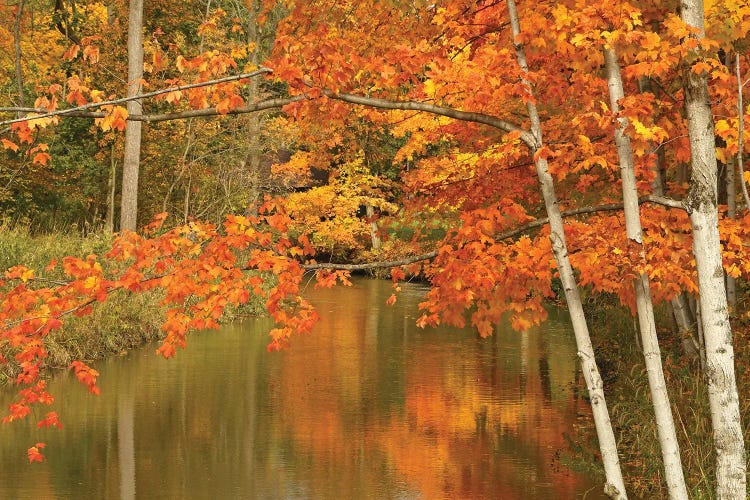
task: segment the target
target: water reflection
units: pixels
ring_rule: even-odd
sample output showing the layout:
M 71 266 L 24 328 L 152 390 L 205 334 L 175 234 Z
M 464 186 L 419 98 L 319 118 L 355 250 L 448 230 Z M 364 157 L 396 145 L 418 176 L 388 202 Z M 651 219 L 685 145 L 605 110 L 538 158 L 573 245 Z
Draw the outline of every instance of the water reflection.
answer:
M 578 498 L 594 485 L 590 480 L 565 469 L 556 460 L 556 453 L 565 446 L 563 435 L 584 408 L 570 389 L 576 377 L 575 352 L 567 324 L 554 314 L 543 330 L 520 333 L 500 328 L 496 337 L 480 340 L 471 332 L 445 329 L 423 331 L 413 327 L 422 288 L 407 285 L 394 308 L 384 304 L 391 291 L 388 282 L 358 281 L 354 288 L 309 291 L 323 319 L 312 335 L 294 338 L 291 350 L 274 354 L 265 353 L 267 320 L 248 321 L 192 337 L 189 349 L 168 362 L 158 359 L 150 348 L 100 363 L 102 396 L 93 398 L 67 375 L 52 383 L 52 392 L 61 397 L 58 407 L 66 427 L 61 431 L 39 431 L 19 425 L 0 426 L 0 498 L 151 498 L 472 499 Z M 47 462 L 31 466 L 24 461 L 25 447 L 39 440 L 47 441 Z

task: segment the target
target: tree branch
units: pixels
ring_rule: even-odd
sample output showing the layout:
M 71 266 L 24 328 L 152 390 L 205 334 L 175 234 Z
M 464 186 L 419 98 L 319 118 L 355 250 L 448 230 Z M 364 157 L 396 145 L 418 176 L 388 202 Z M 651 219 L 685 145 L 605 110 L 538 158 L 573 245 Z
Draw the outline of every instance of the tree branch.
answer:
M 106 101 L 91 103 L 73 108 L 48 112 L 44 109 L 44 114 L 32 117 L 19 118 L 5 121 L 0 121 L 0 126 L 36 119 L 65 115 L 72 115 L 78 112 L 99 108 L 103 106 L 120 104 L 135 100 L 148 98 L 168 93 L 208 86 L 249 78 L 273 72 L 270 68 L 262 67 L 255 71 L 247 73 L 191 84 L 172 87 L 155 91 L 117 99 Z M 102 116 L 96 116 L 84 115 L 83 117 L 93 117 L 98 118 Z
M 536 142 L 530 132 L 513 123 L 485 114 L 473 112 L 467 112 L 423 102 L 409 101 L 393 101 L 384 99 L 361 96 L 343 93 L 337 93 L 327 90 L 322 90 L 322 94 L 328 98 L 350 103 L 383 109 L 404 110 L 416 110 L 469 122 L 485 124 L 505 132 L 519 132 L 521 140 L 533 150 Z
M 306 99 L 306 96 L 297 96 L 289 98 L 279 98 L 262 101 L 228 111 L 224 113 L 218 112 L 215 107 L 158 114 L 134 114 L 127 117 L 127 121 L 131 121 L 150 122 L 148 123 L 200 117 L 206 117 L 243 114 L 261 111 L 275 108 L 279 108 L 291 103 Z M 63 116 L 67 117 L 86 118 L 104 118 L 109 113 L 101 112 L 96 112 L 68 110 Z M 32 108 L 22 108 L 28 112 L 35 112 L 46 111 Z M 0 108 L 0 112 L 12 109 L 10 108 Z
M 398 260 L 357 264 L 320 263 L 302 265 L 301 267 L 306 271 L 327 269 L 334 270 L 343 270 L 350 271 L 367 270 L 385 268 L 394 268 L 433 259 L 438 255 L 438 251 L 436 250 L 431 252 Z
M 336 270 L 355 271 L 390 268 L 404 266 L 433 259 L 438 255 L 439 251 L 435 250 L 430 252 L 397 260 L 356 264 L 321 263 L 301 265 L 305 271 L 324 270 Z M 565 218 L 585 214 L 622 210 L 623 203 L 613 203 L 600 205 L 583 207 L 562 212 L 561 216 Z M 517 236 L 527 231 L 543 226 L 548 223 L 548 218 L 544 217 L 530 222 L 520 227 L 496 235 L 492 238 L 497 242 Z M 639 204 L 652 203 L 671 208 L 686 210 L 682 202 L 661 196 L 647 195 L 639 198 Z

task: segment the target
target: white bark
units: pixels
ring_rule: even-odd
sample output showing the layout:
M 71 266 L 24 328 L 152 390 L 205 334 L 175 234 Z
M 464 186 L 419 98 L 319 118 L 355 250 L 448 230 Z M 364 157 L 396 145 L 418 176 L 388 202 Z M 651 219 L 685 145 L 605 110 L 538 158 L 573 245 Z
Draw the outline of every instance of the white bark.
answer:
M 744 500 L 746 496 L 746 462 L 735 375 L 732 333 L 729 321 L 718 225 L 717 186 L 717 168 L 714 128 L 706 75 L 696 74 L 688 64 L 684 72 L 685 105 L 691 150 L 691 186 L 686 202 L 693 230 L 693 250 L 697 267 L 701 318 L 705 340 L 707 381 L 716 456 L 716 497 L 723 500 L 730 499 Z M 681 17 L 686 24 L 696 29 L 696 38 L 703 38 L 704 9 L 702 0 L 681 0 Z
M 122 185 L 120 231 L 128 230 L 135 231 L 137 226 L 138 192 L 138 183 L 140 160 L 141 136 L 141 122 L 129 121 L 126 129 L 124 155 Z M 141 89 L 140 81 L 143 75 L 143 55 L 142 26 L 143 0 L 130 0 L 129 7 L 128 50 L 128 84 L 127 95 L 131 97 L 139 94 Z M 129 115 L 142 114 L 141 103 L 138 99 L 127 102 L 127 110 Z
M 614 499 L 626 499 L 627 497 L 618 457 L 615 437 L 612 429 L 603 389 L 603 383 L 597 366 L 577 284 L 568 255 L 562 218 L 556 196 L 553 179 L 549 172 L 546 158 L 535 154 L 535 164 L 549 220 L 551 243 L 567 302 L 572 323 L 583 374 L 589 395 L 606 478 L 605 492 Z M 508 0 L 507 3 L 518 63 L 524 73 L 529 71 L 523 46 L 515 41 L 520 33 L 520 25 L 514 0 Z M 527 109 L 531 123 L 531 132 L 535 140 L 534 154 L 543 146 L 542 129 L 536 106 L 530 99 L 527 103 Z M 523 80 L 530 94 L 532 90 L 529 81 Z
M 681 463 L 679 446 L 663 371 L 660 349 L 657 336 L 648 274 L 641 274 L 634 282 L 639 325 L 651 396 L 653 403 L 665 472 L 665 479 L 670 498 L 688 500 L 688 496 Z M 629 137 L 625 132 L 629 121 L 622 117 L 617 120 L 614 134 L 619 158 L 622 183 L 625 225 L 629 244 L 638 249 L 641 257 L 645 256 L 642 239 L 642 233 L 634 161 Z M 624 90 L 617 56 L 614 48 L 605 48 L 604 52 L 611 110 L 615 114 L 619 112 L 619 100 L 624 97 Z

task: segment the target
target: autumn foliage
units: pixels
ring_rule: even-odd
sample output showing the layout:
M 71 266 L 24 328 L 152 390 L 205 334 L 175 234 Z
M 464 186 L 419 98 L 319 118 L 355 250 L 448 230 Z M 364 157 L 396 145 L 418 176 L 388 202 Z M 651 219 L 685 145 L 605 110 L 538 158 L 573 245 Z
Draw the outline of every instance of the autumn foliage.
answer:
M 665 302 L 681 292 L 697 292 L 689 220 L 684 211 L 643 200 L 643 254 L 626 238 L 620 206 L 619 165 L 612 138 L 617 119 L 607 104 L 607 86 L 601 73 L 603 46 L 619 48 L 627 90 L 619 112 L 629 120 L 640 194 L 665 194 L 679 201 L 688 191 L 686 171 L 690 153 L 683 110 L 682 71 L 708 74 L 718 137 L 716 156 L 728 168 L 747 142 L 739 134 L 736 70 L 748 76 L 748 60 L 743 54 L 736 69 L 726 55 L 743 52 L 750 29 L 750 7 L 732 2 L 707 2 L 707 39 L 697 42 L 677 14 L 678 2 L 525 2 L 520 6 L 525 30 L 517 41 L 526 48 L 530 72 L 524 75 L 517 63 L 504 4 L 463 0 L 447 2 L 332 2 L 307 2 L 261 2 L 256 24 L 275 29 L 275 42 L 261 69 L 251 59 L 260 46 L 241 37 L 247 27 L 222 8 L 211 9 L 197 24 L 198 46 L 180 46 L 178 29 L 154 28 L 147 46 L 145 92 L 154 92 L 141 117 L 128 116 L 119 89 L 98 72 L 104 59 L 122 67 L 122 48 L 94 30 L 121 30 L 120 24 L 108 25 L 100 4 L 91 2 L 91 33 L 72 43 L 51 35 L 48 43 L 57 48 L 50 69 L 64 62 L 72 69 L 67 75 L 59 70 L 35 83 L 34 110 L 3 122 L 2 148 L 20 163 L 48 169 L 54 161 L 48 145 L 61 121 L 76 116 L 95 120 L 93 132 L 114 141 L 131 119 L 163 121 L 212 115 L 228 121 L 238 114 L 273 109 L 283 112 L 284 127 L 295 128 L 291 161 L 272 166 L 281 186 L 306 188 L 208 223 L 186 216 L 185 224 L 164 224 L 164 213 L 140 233 L 119 234 L 107 255 L 62 259 L 41 272 L 19 265 L 6 270 L 0 314 L 2 339 L 22 369 L 16 380 L 21 389 L 6 421 L 27 417 L 34 405 L 53 403 L 44 383 L 45 337 L 72 314 L 83 315 L 112 294 L 162 290 L 165 338 L 158 353 L 171 358 L 192 330 L 216 327 L 225 309 L 259 295 L 277 325 L 271 332 L 270 350 L 283 348 L 291 334 L 309 332 L 318 316 L 299 293 L 305 272 L 313 272 L 324 287 L 347 281 L 347 271 L 323 271 L 315 257 L 355 259 L 369 251 L 371 221 L 360 213 L 365 205 L 376 208 L 387 251 L 366 254 L 372 260 L 431 254 L 391 273 L 397 282 L 407 272 L 423 276 L 433 286 L 421 306 L 420 326 L 471 323 L 485 337 L 507 312 L 515 329 L 523 330 L 545 319 L 544 301 L 557 298 L 556 269 L 532 163 L 544 156 L 559 187 L 571 259 L 581 282 L 594 293 L 612 294 L 634 310 L 632 280 L 648 274 L 654 301 Z M 734 277 L 750 275 L 748 213 L 721 221 L 725 272 Z M 524 140 L 530 126 L 525 103 L 536 101 L 544 124 L 545 146 L 532 151 Z M 71 366 L 79 380 L 95 393 L 98 372 L 80 361 Z M 327 170 L 327 182 L 311 186 L 310 168 Z M 263 94 L 250 95 L 245 91 L 252 79 L 263 79 Z M 53 412 L 38 421 L 42 426 L 59 426 Z M 29 450 L 29 461 L 41 460 L 41 443 Z M 168 139 L 169 129 L 153 129 Z M 402 229 L 415 220 L 406 238 Z M 533 98 L 523 80 L 534 86 Z M 426 230 L 439 226 L 439 236 Z

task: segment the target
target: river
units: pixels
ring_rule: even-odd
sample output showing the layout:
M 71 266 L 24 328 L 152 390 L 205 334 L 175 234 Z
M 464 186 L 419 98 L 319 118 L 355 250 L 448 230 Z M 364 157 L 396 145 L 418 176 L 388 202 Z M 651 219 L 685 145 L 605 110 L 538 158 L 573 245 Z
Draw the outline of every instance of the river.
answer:
M 384 304 L 391 291 L 390 282 L 358 279 L 353 287 L 305 291 L 322 317 L 312 334 L 293 338 L 291 349 L 278 353 L 266 353 L 270 323 L 265 319 L 245 319 L 216 331 L 193 333 L 185 350 L 168 362 L 156 356 L 151 346 L 93 364 L 100 372 L 101 396 L 92 396 L 69 374 L 60 374 L 49 385 L 65 428 L 39 431 L 26 423 L 0 425 L 0 498 L 7 499 L 401 499 L 603 499 L 596 479 L 569 470 L 558 457 L 566 447 L 566 436 L 581 414 L 587 414 L 586 402 L 575 395 L 576 361 L 572 332 L 565 313 L 553 311 L 543 326 L 520 334 L 502 325 L 492 338 L 480 339 L 473 331 L 448 328 L 421 330 L 414 325 L 424 287 L 407 283 L 394 306 Z M 28 465 L 24 450 L 38 441 L 46 441 L 46 462 Z M 13 388 L 5 388 L 0 399 L 6 409 Z

